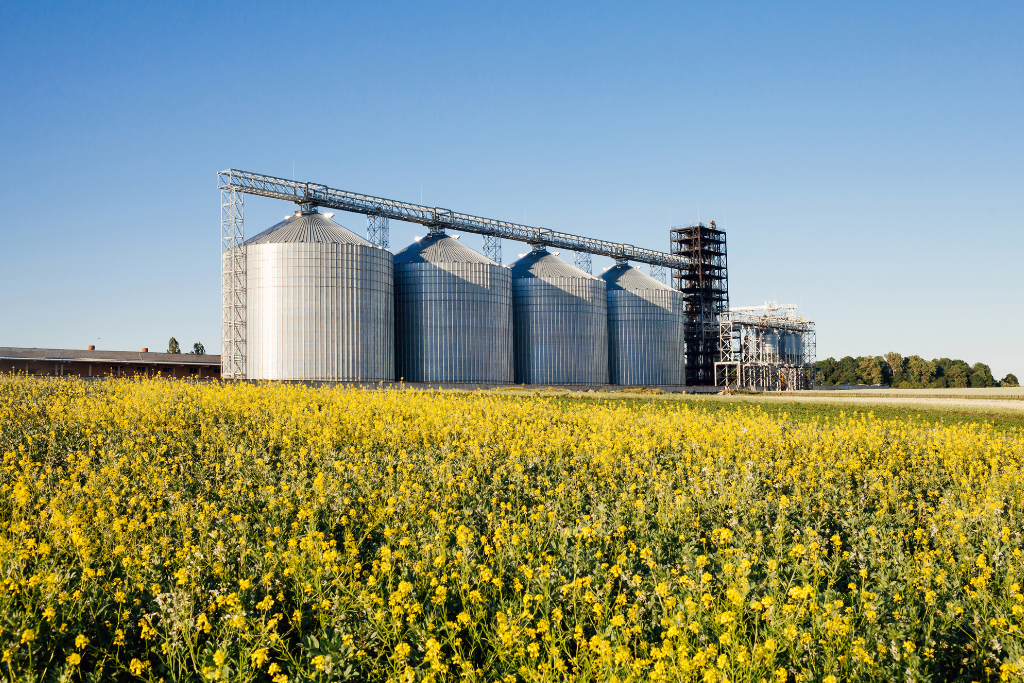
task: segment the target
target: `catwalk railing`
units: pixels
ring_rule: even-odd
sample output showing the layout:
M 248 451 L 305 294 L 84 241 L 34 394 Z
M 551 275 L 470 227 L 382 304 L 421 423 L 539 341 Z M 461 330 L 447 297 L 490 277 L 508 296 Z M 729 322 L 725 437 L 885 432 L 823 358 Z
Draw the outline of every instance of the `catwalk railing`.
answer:
M 219 189 L 273 198 L 304 204 L 419 224 L 432 228 L 449 229 L 527 243 L 532 245 L 552 247 L 683 270 L 689 265 L 686 259 L 666 253 L 625 244 L 590 238 L 455 212 L 447 209 L 425 206 L 330 188 L 324 185 L 283 179 L 265 175 L 230 169 L 217 174 Z

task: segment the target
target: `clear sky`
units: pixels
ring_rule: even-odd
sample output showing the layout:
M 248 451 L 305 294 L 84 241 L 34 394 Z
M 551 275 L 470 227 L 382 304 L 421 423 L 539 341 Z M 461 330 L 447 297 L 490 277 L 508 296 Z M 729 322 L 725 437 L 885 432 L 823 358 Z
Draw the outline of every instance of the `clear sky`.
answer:
M 216 353 L 219 345 L 219 199 L 215 172 L 231 167 L 291 178 L 346 189 L 446 208 L 667 250 L 669 226 L 701 218 L 728 229 L 731 304 L 794 303 L 818 324 L 818 357 L 898 352 L 988 362 L 996 376 L 1024 372 L 1021 257 L 1024 238 L 1024 7 L 1023 3 L 487 3 L 184 3 L 7 3 L 0 4 L 0 346 L 163 350 L 172 334 L 188 349 L 197 340 Z M 260 232 L 294 209 L 280 201 L 246 199 L 246 233 Z M 407 245 L 423 228 L 392 223 L 393 251 Z M 339 213 L 341 224 L 365 235 L 364 217 Z M 506 242 L 506 264 L 527 247 Z M 479 249 L 480 237 L 467 234 L 464 242 Z M 595 257 L 595 273 L 611 263 Z

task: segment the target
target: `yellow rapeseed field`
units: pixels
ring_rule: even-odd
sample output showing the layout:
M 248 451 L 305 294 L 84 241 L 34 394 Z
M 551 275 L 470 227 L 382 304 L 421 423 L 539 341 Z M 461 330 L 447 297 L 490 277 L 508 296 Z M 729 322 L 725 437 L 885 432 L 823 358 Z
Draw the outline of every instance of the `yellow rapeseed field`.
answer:
M 502 395 L 140 380 L 45 380 L 0 378 L 0 676 L 8 680 L 459 681 L 725 681 L 1018 680 L 1024 672 L 1022 537 L 1024 437 L 982 426 L 929 427 L 858 416 L 814 424 L 769 417 L 752 407 L 707 411 L 697 401 L 662 401 L 652 405 Z

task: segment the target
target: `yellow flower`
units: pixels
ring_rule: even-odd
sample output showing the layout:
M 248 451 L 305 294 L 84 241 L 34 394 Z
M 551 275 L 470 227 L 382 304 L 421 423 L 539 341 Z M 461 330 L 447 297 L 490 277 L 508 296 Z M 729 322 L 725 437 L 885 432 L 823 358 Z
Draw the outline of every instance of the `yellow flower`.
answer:
M 80 664 L 81 658 L 79 654 L 74 652 L 67 656 L 66 660 L 68 664 L 72 666 L 76 666 Z
M 81 649 L 85 647 L 89 643 L 89 639 L 83 634 L 79 634 L 75 640 L 75 646 L 77 649 Z

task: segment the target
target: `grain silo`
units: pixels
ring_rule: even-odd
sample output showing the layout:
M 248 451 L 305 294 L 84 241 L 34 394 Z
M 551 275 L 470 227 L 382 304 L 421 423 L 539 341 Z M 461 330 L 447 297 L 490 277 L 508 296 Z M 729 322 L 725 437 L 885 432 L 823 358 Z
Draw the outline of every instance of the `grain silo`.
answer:
M 611 384 L 632 385 L 684 385 L 685 379 L 684 329 L 685 307 L 684 295 L 625 263 L 617 263 L 601 276 L 607 287 L 608 333 L 609 345 L 609 376 Z
M 508 269 L 497 264 L 441 231 L 434 231 L 394 255 L 396 355 L 396 376 L 409 382 L 510 383 L 513 379 L 512 356 L 512 308 L 511 277 Z
M 537 248 L 511 265 L 513 299 L 515 382 L 525 384 L 606 384 L 608 380 L 607 320 L 605 283 L 560 259 L 543 248 Z
M 394 379 L 393 256 L 331 220 L 331 215 L 311 209 L 298 212 L 243 243 L 247 264 L 246 376 L 253 379 L 377 381 Z

